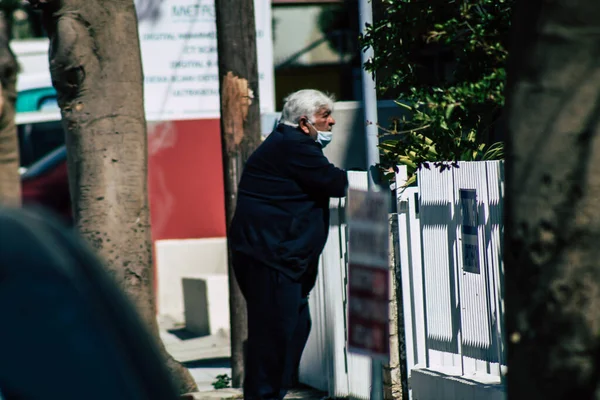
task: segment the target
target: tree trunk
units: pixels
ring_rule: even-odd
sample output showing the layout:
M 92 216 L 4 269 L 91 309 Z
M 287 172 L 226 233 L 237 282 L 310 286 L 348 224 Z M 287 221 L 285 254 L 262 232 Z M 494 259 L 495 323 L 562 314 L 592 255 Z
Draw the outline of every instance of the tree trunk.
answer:
M 505 260 L 506 270 L 506 306 L 508 353 L 507 389 L 510 399 L 600 399 L 600 182 L 600 136 L 600 10 L 597 0 L 530 0 L 517 2 L 514 37 L 509 73 Z
M 133 0 L 31 0 L 31 3 L 43 3 L 45 26 L 50 38 L 50 67 L 53 84 L 57 91 L 66 137 L 70 190 L 76 224 L 81 233 L 104 260 L 109 271 L 134 303 L 162 350 L 180 393 L 196 391 L 196 385 L 189 372 L 166 352 L 158 334 L 153 278 L 150 223 L 147 184 L 147 147 L 146 124 L 143 101 L 143 79 L 136 13 Z
M 244 166 L 247 159 L 261 142 L 259 94 L 254 4 L 253 0 L 215 0 L 217 29 L 221 104 L 221 127 L 227 223 L 228 227 L 234 214 L 237 200 L 237 186 Z M 247 338 L 247 320 L 246 305 L 234 275 L 229 256 L 229 280 L 230 302 L 232 387 L 241 387 L 244 379 L 244 344 Z
M 17 75 L 19 68 L 16 58 L 9 45 L 11 34 L 11 27 L 12 7 L 5 8 L 0 4 L 1 13 L 0 20 L 0 81 L 1 85 L 0 108 L 0 205 L 17 206 L 21 205 L 21 186 L 19 170 L 19 150 L 16 123 L 15 125 L 16 87 Z

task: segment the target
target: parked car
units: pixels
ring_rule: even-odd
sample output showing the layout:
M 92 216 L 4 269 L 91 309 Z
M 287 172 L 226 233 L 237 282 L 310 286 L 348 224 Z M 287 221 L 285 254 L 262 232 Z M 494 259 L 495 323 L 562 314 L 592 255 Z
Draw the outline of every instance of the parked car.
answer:
M 56 99 L 56 92 L 52 86 L 49 74 L 41 72 L 20 76 L 18 83 L 18 94 L 16 108 L 17 114 L 16 118 L 19 140 L 20 166 L 23 204 L 39 206 L 50 210 L 62 217 L 68 222 L 72 223 L 71 208 L 66 161 L 65 137 L 60 114 Z
M 62 217 L 68 224 L 72 223 L 72 215 L 68 179 L 66 159 L 66 147 L 62 145 L 49 153 L 44 157 L 34 163 L 21 174 L 22 196 L 23 205 L 30 205 L 41 206 L 52 211 Z

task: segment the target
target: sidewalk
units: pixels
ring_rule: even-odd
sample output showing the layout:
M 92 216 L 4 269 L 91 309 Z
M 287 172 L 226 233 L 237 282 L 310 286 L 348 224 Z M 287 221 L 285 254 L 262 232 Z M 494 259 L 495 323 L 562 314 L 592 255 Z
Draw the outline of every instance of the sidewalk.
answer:
M 160 336 L 170 354 L 188 368 L 197 383 L 199 392 L 184 398 L 191 400 L 243 399 L 241 389 L 227 389 L 215 390 L 211 384 L 217 380 L 217 376 L 223 374 L 231 376 L 231 369 L 229 360 L 230 354 L 230 339 L 228 333 L 222 332 L 216 335 L 201 337 L 195 337 L 185 330 L 183 326 L 176 323 L 173 319 L 161 315 L 158 320 Z M 292 390 L 285 398 L 290 399 L 319 400 L 326 398 L 327 394 L 307 387 Z

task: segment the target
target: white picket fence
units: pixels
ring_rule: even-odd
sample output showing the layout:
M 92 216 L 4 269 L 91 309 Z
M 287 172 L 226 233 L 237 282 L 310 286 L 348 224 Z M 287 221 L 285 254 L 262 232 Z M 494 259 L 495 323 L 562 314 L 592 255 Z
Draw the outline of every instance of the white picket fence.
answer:
M 345 219 L 345 199 L 330 199 L 330 227 L 328 240 L 322 255 L 317 282 L 309 298 L 312 320 L 312 330 L 300 366 L 300 381 L 312 387 L 328 392 L 331 397 L 349 397 L 368 400 L 370 395 L 371 375 L 371 362 L 368 357 L 346 352 L 347 326 L 346 299 L 348 253 L 347 248 L 347 227 Z M 368 189 L 368 180 L 366 172 L 349 172 L 349 183 L 351 188 Z
M 439 399 L 504 399 L 502 375 L 506 361 L 503 333 L 504 310 L 503 305 L 502 222 L 502 207 L 504 194 L 503 162 L 460 162 L 457 168 L 452 168 L 441 173 L 436 169 L 422 169 L 418 175 L 419 186 L 398 192 L 400 262 L 407 359 L 411 397 L 418 400 Z M 400 182 L 403 178 L 402 171 L 396 176 Z
M 502 373 L 506 360 L 503 338 L 503 301 L 502 228 L 503 162 L 461 162 L 458 167 L 440 173 L 437 169 L 422 169 L 418 176 L 419 186 L 398 191 L 398 210 L 399 284 L 401 288 L 407 368 L 409 375 L 410 397 L 415 400 L 442 399 L 504 399 Z M 347 230 L 344 211 L 345 199 L 332 199 L 329 238 L 322 256 L 318 280 L 310 299 L 313 327 L 300 367 L 300 382 L 329 392 L 330 396 L 369 399 L 371 379 L 370 359 L 346 352 L 347 325 L 346 320 L 347 248 Z M 367 173 L 353 172 L 350 176 L 350 187 L 367 189 Z M 401 169 L 396 181 L 402 182 L 406 175 L 405 169 Z

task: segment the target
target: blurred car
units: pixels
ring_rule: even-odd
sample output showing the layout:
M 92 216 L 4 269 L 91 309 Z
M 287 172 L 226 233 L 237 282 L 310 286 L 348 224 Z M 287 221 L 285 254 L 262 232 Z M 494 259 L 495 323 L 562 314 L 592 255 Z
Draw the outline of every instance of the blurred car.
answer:
M 49 153 L 26 169 L 21 175 L 22 195 L 22 200 L 24 205 L 30 205 L 41 206 L 61 216 L 67 223 L 72 224 L 72 215 L 66 159 L 66 147 L 62 145 Z
M 18 94 L 16 108 L 17 113 L 16 119 L 19 141 L 20 165 L 23 205 L 41 206 L 63 217 L 67 222 L 72 223 L 71 209 L 66 162 L 65 138 L 58 106 L 56 100 L 56 93 L 51 84 L 49 73 L 35 73 L 20 77 L 18 83 Z

